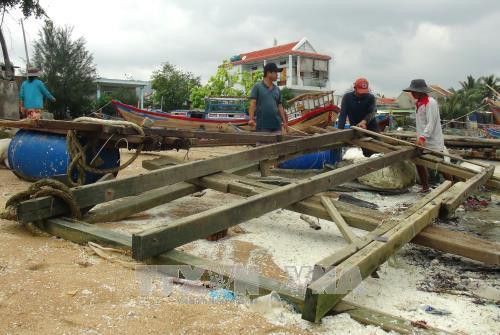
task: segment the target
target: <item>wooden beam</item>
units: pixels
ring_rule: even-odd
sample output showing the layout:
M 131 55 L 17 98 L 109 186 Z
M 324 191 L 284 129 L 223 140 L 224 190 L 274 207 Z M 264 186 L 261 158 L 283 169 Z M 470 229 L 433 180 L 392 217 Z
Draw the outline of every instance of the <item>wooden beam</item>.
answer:
M 203 188 L 187 183 L 182 182 L 176 184 L 162 187 L 134 196 L 121 198 L 104 204 L 88 213 L 81 219 L 88 223 L 106 222 L 119 221 L 133 215 L 177 199 L 202 190 Z
M 348 245 L 332 254 L 324 258 L 315 264 L 314 271 L 314 279 L 318 278 L 329 270 L 357 252 L 360 249 L 365 247 L 378 237 L 383 235 L 403 221 L 408 219 L 412 215 L 422 208 L 431 201 L 450 188 L 452 183 L 450 181 L 446 181 L 419 200 L 403 213 L 395 217 L 388 220 L 381 220 L 379 225 L 359 240 L 357 245 Z
M 374 241 L 322 276 L 308 285 L 306 292 L 305 304 L 302 316 L 305 319 L 313 322 L 317 322 L 346 295 L 362 282 L 361 281 L 373 272 L 401 247 L 415 237 L 424 227 L 428 225 L 437 218 L 441 204 L 442 198 L 447 195 L 445 191 L 440 197 L 429 203 L 407 219 L 391 229 L 382 236 L 386 237 L 386 241 Z
M 336 208 L 330 199 L 324 196 L 320 196 L 321 202 L 337 226 L 343 236 L 350 244 L 354 244 L 355 248 L 359 246 L 359 239 L 352 231 L 342 216 Z
M 411 241 L 414 243 L 429 247 L 449 253 L 459 255 L 467 254 L 469 258 L 489 265 L 498 266 L 500 265 L 500 244 L 480 239 L 465 233 L 453 231 L 434 226 L 430 226 L 426 228 Z
M 494 167 L 490 166 L 482 172 L 471 178 L 465 182 L 459 182 L 453 185 L 453 192 L 450 191 L 448 196 L 443 201 L 440 213 L 440 218 L 448 218 L 454 215 L 456 209 L 461 205 L 468 195 L 477 190 L 478 187 L 485 184 L 488 179 L 492 176 L 494 171 Z
M 375 132 L 358 127 L 352 125 L 351 129 L 353 129 L 360 133 L 368 135 L 372 137 L 382 138 L 381 139 L 388 143 L 393 143 L 401 145 L 416 147 L 442 157 L 448 157 L 459 161 L 466 162 L 483 167 L 489 167 L 489 164 L 485 164 L 478 162 L 467 160 L 459 156 L 452 155 L 436 150 L 417 145 L 413 143 L 395 138 Z
M 247 165 L 253 162 L 321 147 L 328 144 L 351 139 L 353 135 L 353 130 L 344 130 L 339 132 L 286 141 L 258 147 L 244 151 L 203 161 L 196 161 L 149 172 L 139 175 L 100 183 L 81 186 L 71 189 L 79 207 L 86 207 L 120 198 L 126 196 L 136 195 L 152 189 L 211 174 L 228 169 Z M 59 199 L 52 197 L 44 197 L 21 202 L 17 207 L 17 220 L 23 222 L 31 222 L 69 213 L 66 205 Z
M 429 247 L 439 251 L 446 252 L 489 264 L 500 265 L 498 261 L 498 254 L 499 244 L 483 240 L 470 235 L 452 231 L 443 227 L 432 226 L 424 229 L 412 242 L 422 246 Z M 226 173 L 220 173 L 195 180 L 195 184 L 201 187 L 214 189 L 218 191 L 247 197 L 278 187 L 278 186 L 261 183 L 244 177 Z M 386 219 L 386 215 L 378 211 L 363 208 L 339 201 L 332 201 L 348 224 L 355 228 L 370 231 L 376 229 Z M 327 220 L 332 219 L 320 201 L 319 196 L 316 195 L 286 207 L 290 210 Z M 331 260 L 325 259 L 317 263 L 319 266 L 324 265 L 318 273 L 324 273 L 329 264 L 333 264 L 346 258 L 357 250 L 347 251 L 344 258 L 340 257 L 342 249 Z M 423 200 L 427 203 L 433 192 L 426 195 L 410 208 L 418 208 Z M 445 187 L 446 182 L 439 187 Z M 404 213 L 411 213 L 410 209 Z
M 474 177 L 478 172 L 472 169 L 445 162 L 440 158 L 429 154 L 425 154 L 413 159 L 413 162 L 418 165 L 421 165 L 430 169 L 437 170 L 443 173 L 451 175 L 460 179 L 465 180 Z M 358 139 L 354 139 L 348 142 L 354 145 L 374 151 L 384 153 L 391 152 L 400 148 L 392 145 L 374 140 Z M 500 190 L 500 179 L 492 175 L 486 182 L 485 186 L 496 190 Z
M 400 160 L 410 159 L 417 154 L 416 149 L 404 149 L 376 158 L 354 164 L 331 171 L 288 185 L 277 188 L 222 207 L 213 209 L 177 220 L 168 224 L 168 226 L 161 226 L 133 235 L 133 258 L 143 260 L 197 239 L 202 238 L 214 233 L 269 212 L 276 209 L 286 207 L 294 203 L 335 186 L 354 179 L 365 174 L 378 170 Z
M 70 219 L 49 219 L 43 224 L 43 228 L 48 232 L 56 236 L 81 244 L 92 242 L 102 243 L 127 249 L 131 249 L 131 236 Z M 335 314 L 346 313 L 359 322 L 366 325 L 373 325 L 388 331 L 396 331 L 402 334 L 413 334 L 417 331 L 422 335 L 446 334 L 437 328 L 423 329 L 416 329 L 409 320 L 387 314 L 380 311 L 343 300 L 330 312 Z M 210 280 L 209 273 L 217 274 L 219 278 L 223 278 L 225 283 L 230 283 L 229 289 L 234 289 L 234 271 L 232 266 L 222 264 L 218 261 L 214 261 L 202 258 L 177 250 L 172 250 L 153 259 L 151 264 L 176 265 L 188 265 L 197 270 L 205 271 L 203 279 Z M 254 287 L 258 289 L 257 295 L 265 295 L 274 291 L 279 294 L 282 299 L 291 303 L 297 307 L 300 312 L 303 308 L 304 302 L 304 294 L 287 288 L 286 284 L 258 274 L 254 276 L 244 276 L 236 280 L 244 287 Z

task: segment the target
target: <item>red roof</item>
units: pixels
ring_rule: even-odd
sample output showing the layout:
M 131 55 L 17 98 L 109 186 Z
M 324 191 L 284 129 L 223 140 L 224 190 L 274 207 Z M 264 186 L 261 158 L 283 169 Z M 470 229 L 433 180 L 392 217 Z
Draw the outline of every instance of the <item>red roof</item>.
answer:
M 397 103 L 397 99 L 395 98 L 377 98 L 377 104 L 380 105 L 386 105 L 393 104 Z
M 292 49 L 300 42 L 296 41 L 298 42 L 294 42 L 273 47 L 265 49 L 240 54 L 242 60 L 233 62 L 231 62 L 235 65 L 249 63 L 260 60 L 269 59 L 287 55 L 294 55 L 307 56 L 316 59 L 326 60 L 330 60 L 331 56 L 308 52 Z

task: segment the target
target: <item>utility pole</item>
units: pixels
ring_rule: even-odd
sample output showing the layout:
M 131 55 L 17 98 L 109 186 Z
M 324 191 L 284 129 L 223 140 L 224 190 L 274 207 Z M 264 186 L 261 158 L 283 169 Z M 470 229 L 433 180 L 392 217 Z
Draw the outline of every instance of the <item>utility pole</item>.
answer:
M 30 66 L 30 64 L 28 52 L 26 38 L 24 26 L 23 21 L 21 18 L 20 21 L 22 29 L 24 44 L 25 51 L 26 57 L 26 77 L 28 77 L 28 70 Z

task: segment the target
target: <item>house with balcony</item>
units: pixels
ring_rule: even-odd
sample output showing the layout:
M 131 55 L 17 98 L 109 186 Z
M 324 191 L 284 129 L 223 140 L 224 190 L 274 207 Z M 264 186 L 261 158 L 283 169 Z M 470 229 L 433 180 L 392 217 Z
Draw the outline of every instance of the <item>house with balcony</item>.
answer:
M 281 88 L 287 87 L 293 91 L 295 95 L 313 92 L 323 92 L 330 91 L 330 80 L 329 75 L 331 56 L 318 53 L 307 39 L 304 37 L 301 41 L 278 45 L 268 48 L 244 53 L 231 57 L 230 60 L 236 73 L 241 73 L 245 71 L 253 71 L 262 70 L 267 62 L 274 62 L 279 68 L 283 68 L 282 72 L 278 74 L 278 86 Z

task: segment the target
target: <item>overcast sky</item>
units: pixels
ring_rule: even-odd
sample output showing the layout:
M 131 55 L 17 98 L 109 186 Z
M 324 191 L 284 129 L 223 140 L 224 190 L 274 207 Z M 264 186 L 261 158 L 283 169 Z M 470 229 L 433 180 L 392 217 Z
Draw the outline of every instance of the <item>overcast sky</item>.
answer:
M 93 54 L 99 75 L 103 77 L 124 79 L 128 76 L 138 80 L 149 80 L 152 72 L 164 62 L 168 61 L 207 80 L 222 60 L 236 54 L 272 46 L 275 37 L 280 45 L 307 37 L 318 52 L 333 56 L 331 75 L 333 89 L 343 93 L 358 76 L 368 77 L 373 90 L 387 95 L 396 95 L 414 78 L 425 78 L 428 82 L 456 88 L 468 73 L 477 76 L 492 74 L 500 77 L 500 0 L 488 0 L 344 1 L 268 1 L 227 1 L 209 0 L 155 1 L 107 0 L 95 1 L 41 0 L 42 5 L 56 25 L 73 25 L 75 38 L 82 36 L 86 39 L 88 48 Z M 3 27 L 11 57 L 18 65 L 22 65 L 24 57 L 19 13 L 14 12 L 5 15 Z M 25 23 L 30 53 L 32 44 L 44 20 L 28 19 Z

